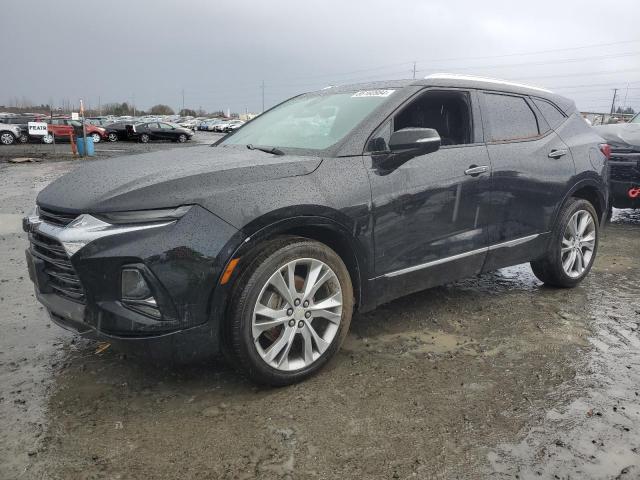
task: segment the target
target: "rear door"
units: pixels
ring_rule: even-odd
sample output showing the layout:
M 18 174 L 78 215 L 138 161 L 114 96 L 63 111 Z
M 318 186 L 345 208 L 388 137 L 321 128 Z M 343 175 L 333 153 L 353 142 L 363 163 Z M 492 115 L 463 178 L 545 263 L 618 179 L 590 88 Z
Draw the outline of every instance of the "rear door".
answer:
M 544 252 L 556 208 L 563 199 L 572 178 L 575 174 L 575 167 L 569 148 L 540 115 L 530 99 L 525 96 L 484 91 L 481 95 L 481 107 L 492 171 L 492 204 L 489 237 L 489 252 L 484 270 L 488 271 L 504 266 L 531 260 Z
M 157 122 L 152 122 L 147 124 L 145 128 L 145 132 L 149 135 L 151 139 L 156 139 L 154 140 L 162 139 L 162 133 Z

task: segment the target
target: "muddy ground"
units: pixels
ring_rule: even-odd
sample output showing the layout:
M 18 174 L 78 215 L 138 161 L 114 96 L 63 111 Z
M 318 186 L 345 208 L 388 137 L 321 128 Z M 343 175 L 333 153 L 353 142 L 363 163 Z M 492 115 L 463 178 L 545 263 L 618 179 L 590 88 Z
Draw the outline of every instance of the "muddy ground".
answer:
M 14 165 L 0 162 L 0 429 L 0 479 L 33 479 L 316 478 L 470 478 L 512 479 L 545 478 L 640 478 L 640 259 L 640 212 L 615 211 L 613 222 L 604 230 L 594 271 L 580 287 L 570 291 L 543 287 L 526 264 L 408 296 L 354 319 L 350 333 L 340 353 L 322 373 L 300 385 L 279 389 L 257 388 L 217 360 L 188 366 L 159 365 L 110 349 L 96 354 L 97 344 L 77 338 L 52 324 L 34 298 L 24 262 L 25 237 L 18 222 L 42 187 L 77 164 L 69 161 Z

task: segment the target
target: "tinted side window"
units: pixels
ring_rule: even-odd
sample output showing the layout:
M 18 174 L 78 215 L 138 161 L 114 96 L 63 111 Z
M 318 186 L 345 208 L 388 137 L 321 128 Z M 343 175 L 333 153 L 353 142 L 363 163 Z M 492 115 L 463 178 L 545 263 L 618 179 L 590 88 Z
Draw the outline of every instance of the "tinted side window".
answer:
M 533 101 L 540 111 L 545 119 L 553 129 L 563 122 L 566 117 L 563 113 L 558 110 L 559 109 L 549 102 L 538 98 L 533 98 Z
M 491 141 L 502 141 L 531 138 L 540 135 L 537 119 L 533 111 L 524 98 L 515 96 L 496 94 L 484 94 L 486 112 L 483 113 L 490 123 Z

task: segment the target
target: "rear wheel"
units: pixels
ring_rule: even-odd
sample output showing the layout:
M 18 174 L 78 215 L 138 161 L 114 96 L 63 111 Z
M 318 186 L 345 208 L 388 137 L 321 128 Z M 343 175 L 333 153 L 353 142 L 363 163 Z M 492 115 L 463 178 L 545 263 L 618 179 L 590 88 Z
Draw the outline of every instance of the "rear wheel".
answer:
M 187 136 L 184 134 L 180 134 L 178 138 L 178 142 L 181 143 L 185 143 L 187 140 Z
M 347 268 L 335 252 L 321 243 L 297 237 L 287 237 L 263 245 L 260 252 L 245 268 L 236 283 L 231 301 L 227 339 L 234 364 L 255 381 L 260 383 L 281 386 L 301 381 L 321 369 L 337 351 L 348 331 L 353 309 L 353 296 L 351 280 Z
M 42 141 L 43 143 L 48 144 L 52 144 L 54 140 L 54 139 L 52 134 L 47 134 L 43 136 Z
M 108 134 L 108 139 L 110 142 L 114 142 L 118 141 L 118 136 L 117 134 L 112 132 Z
M 145 143 L 145 144 L 149 142 L 150 138 L 148 134 L 141 134 L 139 139 L 141 143 Z
M 16 139 L 14 135 L 12 133 L 8 132 L 4 132 L 0 133 L 0 142 L 4 145 L 11 145 L 15 143 Z
M 102 138 L 99 133 L 92 133 L 91 136 L 93 140 L 94 144 L 96 144 L 100 142 Z
M 28 142 L 29 140 L 29 136 L 27 134 L 23 134 L 19 137 L 18 141 L 23 144 Z
M 599 238 L 599 227 L 597 214 L 592 204 L 585 200 L 572 197 L 563 207 L 552 233 L 551 244 L 545 257 L 531 263 L 532 269 L 537 278 L 549 285 L 566 288 L 575 286 L 581 282 L 590 271 L 596 256 Z

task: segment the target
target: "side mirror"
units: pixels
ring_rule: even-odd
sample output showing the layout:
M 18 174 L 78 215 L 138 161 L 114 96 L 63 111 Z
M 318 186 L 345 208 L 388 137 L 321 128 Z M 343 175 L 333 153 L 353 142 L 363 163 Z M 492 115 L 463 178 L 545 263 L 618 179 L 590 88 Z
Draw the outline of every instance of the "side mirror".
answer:
M 390 153 L 381 158 L 378 163 L 381 168 L 385 170 L 392 170 L 400 166 L 416 156 L 425 155 L 437 151 L 440 147 L 441 143 L 441 139 L 438 133 L 435 129 L 427 128 L 405 128 L 392 133 L 388 145 Z
M 441 143 L 441 139 L 438 133 L 435 129 L 427 128 L 405 128 L 392 133 L 389 143 L 389 147 L 392 152 L 414 152 L 416 156 L 431 153 L 438 150 Z

